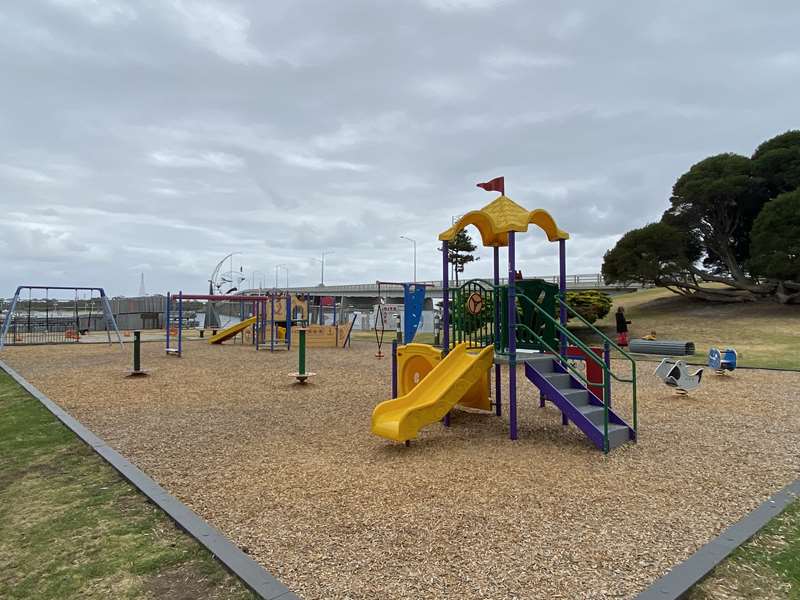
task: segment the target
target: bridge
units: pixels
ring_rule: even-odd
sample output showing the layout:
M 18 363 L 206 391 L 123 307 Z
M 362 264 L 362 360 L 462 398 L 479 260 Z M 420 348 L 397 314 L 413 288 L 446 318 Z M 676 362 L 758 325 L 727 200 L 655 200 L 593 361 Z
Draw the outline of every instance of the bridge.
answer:
M 402 295 L 402 287 L 398 284 L 389 284 L 377 283 L 305 286 L 295 287 L 290 286 L 288 290 L 293 293 L 314 295 L 339 296 L 351 298 L 375 298 L 386 295 L 393 296 Z M 579 274 L 567 276 L 567 291 L 590 290 L 602 291 L 613 295 L 632 292 L 643 287 L 641 284 L 615 285 L 606 284 L 601 274 Z M 441 297 L 443 289 L 442 280 L 417 281 L 421 285 L 426 285 L 429 297 Z M 554 284 L 559 284 L 559 276 L 535 276 L 534 279 L 541 279 Z M 258 293 L 258 289 L 242 290 L 243 294 L 250 295 Z M 507 284 L 507 278 L 501 278 L 501 284 Z M 454 282 L 450 281 L 450 288 L 454 287 Z M 484 281 L 491 283 L 491 279 L 484 279 Z

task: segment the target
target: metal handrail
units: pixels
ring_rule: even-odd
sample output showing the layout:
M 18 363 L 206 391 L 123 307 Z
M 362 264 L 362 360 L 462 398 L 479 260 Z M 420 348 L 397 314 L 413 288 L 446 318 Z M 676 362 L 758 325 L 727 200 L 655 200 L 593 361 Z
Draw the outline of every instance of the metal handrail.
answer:
M 547 350 L 556 355 L 565 368 L 570 371 L 588 387 L 589 385 L 601 387 L 605 387 L 605 384 L 598 384 L 590 383 L 586 377 L 570 363 L 570 361 L 561 356 L 558 351 L 554 349 L 545 341 L 543 337 L 538 334 L 525 324 L 517 322 L 516 327 L 526 330 L 536 338 Z
M 587 326 L 603 340 L 603 342 L 616 350 L 631 363 L 631 380 L 616 380 L 632 384 L 632 399 L 633 427 L 636 432 L 638 423 L 637 411 L 638 405 L 637 401 L 636 364 L 636 360 L 611 339 L 587 320 L 558 296 L 555 300 L 582 323 Z
M 540 306 L 523 294 L 517 294 L 516 296 L 525 300 L 531 304 L 537 312 L 541 314 L 553 324 L 559 332 L 565 336 L 584 352 L 587 361 L 591 360 L 601 368 L 604 373 L 603 384 L 591 384 L 603 389 L 604 423 L 605 436 L 604 444 L 608 446 L 607 432 L 608 424 L 608 406 L 610 399 L 609 394 L 610 388 L 607 384 L 612 378 L 621 383 L 632 383 L 632 399 L 633 427 L 634 431 L 638 431 L 638 424 L 636 390 L 636 376 L 635 361 L 623 351 L 624 356 L 633 362 L 631 379 L 625 379 L 617 376 L 605 362 L 599 357 L 580 339 Z M 617 348 L 619 347 L 604 334 L 592 327 L 606 342 Z M 560 362 L 564 364 L 567 359 L 558 352 L 553 352 L 560 358 Z M 545 347 L 550 347 L 534 332 L 535 336 L 542 342 Z M 567 305 L 559 298 L 559 300 L 563 307 Z M 574 309 L 567 307 L 571 312 L 575 313 Z M 580 378 L 586 383 L 586 379 Z M 586 320 L 579 316 L 582 321 Z
M 575 367 L 571 365 L 569 360 L 554 349 L 539 335 L 526 325 L 520 323 L 515 326 L 520 327 L 528 330 L 533 336 L 537 338 L 542 345 L 553 353 L 559 360 L 563 367 L 570 371 L 580 379 L 588 388 L 590 384 L 588 381 Z M 606 374 L 602 384 L 591 384 L 597 385 L 603 389 L 603 407 L 604 415 L 603 424 L 603 449 L 606 454 L 609 450 L 608 426 L 609 426 L 607 388 L 609 380 Z M 594 355 L 592 351 L 585 356 Z

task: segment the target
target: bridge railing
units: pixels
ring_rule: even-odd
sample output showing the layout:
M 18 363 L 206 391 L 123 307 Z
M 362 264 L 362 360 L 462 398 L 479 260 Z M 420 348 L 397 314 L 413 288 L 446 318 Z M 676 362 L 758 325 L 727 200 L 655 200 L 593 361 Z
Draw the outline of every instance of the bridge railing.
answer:
M 292 292 L 309 293 L 317 295 L 345 295 L 349 292 L 360 293 L 378 293 L 378 287 L 377 283 L 367 283 L 363 284 L 353 284 L 329 285 L 324 287 L 314 286 L 296 286 L 287 288 Z M 566 282 L 567 288 L 578 289 L 582 288 L 589 289 L 609 287 L 628 288 L 637 288 L 642 286 L 636 283 L 624 285 L 611 285 L 606 283 L 600 273 L 581 273 L 567 275 Z M 433 291 L 442 291 L 442 280 L 421 280 L 416 283 L 427 285 Z M 555 284 L 559 283 L 559 275 L 536 275 L 525 279 L 539 279 Z M 381 284 L 380 292 L 399 292 L 402 288 L 389 284 Z M 493 286 L 491 278 L 474 278 L 483 281 Z M 508 282 L 507 278 L 500 278 L 500 284 L 505 286 Z M 450 286 L 454 288 L 454 282 L 450 281 Z M 245 294 L 252 290 L 245 290 Z

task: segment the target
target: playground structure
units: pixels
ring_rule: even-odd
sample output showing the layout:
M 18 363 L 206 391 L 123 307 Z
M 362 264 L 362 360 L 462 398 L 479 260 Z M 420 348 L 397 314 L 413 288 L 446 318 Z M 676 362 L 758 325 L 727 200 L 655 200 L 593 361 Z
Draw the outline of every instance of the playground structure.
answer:
M 508 390 L 509 438 L 518 439 L 517 410 L 517 367 L 519 350 L 537 352 L 525 360 L 525 376 L 539 389 L 541 406 L 549 400 L 561 411 L 563 424 L 573 423 L 604 453 L 628 441 L 635 441 L 638 428 L 635 361 L 611 339 L 592 325 L 566 303 L 566 242 L 570 235 L 559 228 L 551 215 L 542 209 L 529 211 L 502 195 L 481 209 L 469 212 L 439 236 L 442 246 L 443 318 L 441 350 L 400 347 L 393 351 L 393 396 L 401 395 L 378 405 L 373 412 L 372 431 L 377 435 L 396 441 L 407 442 L 417 436 L 419 429 L 442 418 L 449 425 L 449 411 L 486 377 L 494 363 L 494 394 L 489 406 L 499 417 L 503 411 L 501 363 L 508 363 Z M 470 280 L 453 289 L 449 287 L 448 245 L 462 229 L 473 224 L 478 230 L 484 247 L 493 247 L 493 285 L 481 280 Z M 540 280 L 518 280 L 515 261 L 516 234 L 526 232 L 532 223 L 543 230 L 550 242 L 559 243 L 559 286 Z M 611 380 L 632 385 L 631 425 L 622 419 L 612 408 Z M 602 350 L 590 348 L 566 327 L 568 318 L 576 318 L 603 341 Z M 630 365 L 630 376 L 626 377 L 613 368 L 610 358 L 613 349 Z M 503 246 L 508 249 L 508 283 L 500 285 L 500 250 Z M 579 371 L 570 361 L 577 355 L 587 363 L 586 373 Z M 429 358 L 439 351 L 442 358 L 439 362 Z M 481 397 L 482 408 L 488 408 Z
M 94 294 L 97 293 L 104 327 L 110 345 L 112 329 L 122 346 L 122 339 L 107 296 L 103 288 L 97 287 L 63 286 L 40 286 L 22 285 L 17 287 L 0 331 L 0 350 L 5 345 L 20 345 L 74 343 L 79 342 L 82 332 L 87 332 L 93 328 L 92 323 L 93 317 L 95 326 L 98 314 L 94 312 Z M 74 300 L 50 299 L 50 291 L 71 292 L 74 296 Z M 84 308 L 80 309 L 79 293 L 89 293 L 89 300 L 83 299 Z M 32 293 L 36 291 L 44 291 L 44 298 L 34 298 Z M 72 303 L 72 308 L 64 311 L 62 304 Z M 27 301 L 20 297 L 26 290 L 28 294 Z
M 185 294 L 181 291 L 176 294 L 167 293 L 165 311 L 166 335 L 166 354 L 180 357 L 183 352 L 183 331 L 186 325 L 184 317 L 184 301 L 204 301 L 208 303 L 228 303 L 238 308 L 238 315 L 234 323 L 220 330 L 212 329 L 212 335 L 208 340 L 208 344 L 220 344 L 241 338 L 242 342 L 251 344 L 258 350 L 291 350 L 293 338 L 303 329 L 307 347 L 348 347 L 354 320 L 342 325 L 338 323 L 334 304 L 333 325 L 309 325 L 309 298 L 282 292 L 274 292 L 264 295 L 251 296 L 241 295 Z M 212 309 L 206 308 L 206 313 L 212 312 L 219 315 L 216 307 Z

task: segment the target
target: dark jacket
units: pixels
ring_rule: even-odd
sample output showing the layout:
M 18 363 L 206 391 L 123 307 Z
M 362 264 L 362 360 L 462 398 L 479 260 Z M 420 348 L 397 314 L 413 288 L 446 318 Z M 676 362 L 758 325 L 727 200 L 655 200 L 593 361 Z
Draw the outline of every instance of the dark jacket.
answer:
M 616 329 L 617 333 L 628 332 L 628 327 L 626 326 L 632 322 L 625 319 L 624 313 L 618 312 L 615 314 L 616 318 Z

